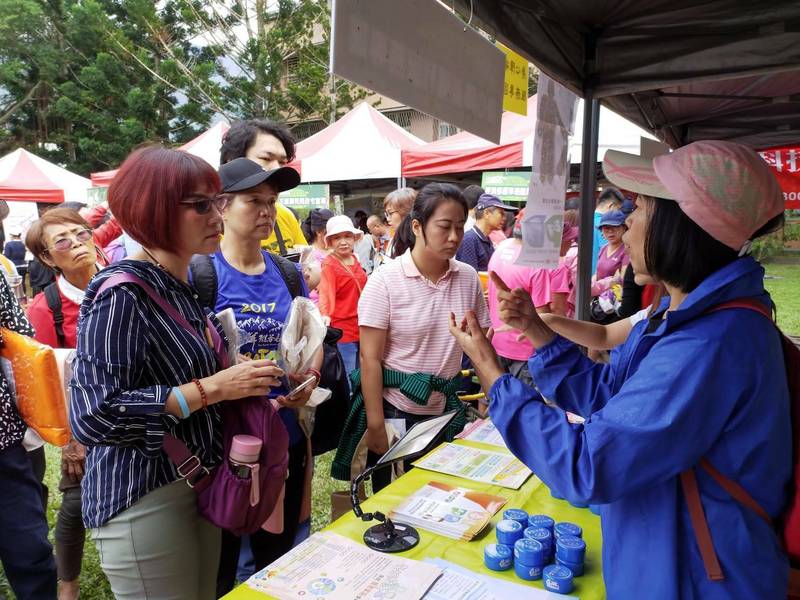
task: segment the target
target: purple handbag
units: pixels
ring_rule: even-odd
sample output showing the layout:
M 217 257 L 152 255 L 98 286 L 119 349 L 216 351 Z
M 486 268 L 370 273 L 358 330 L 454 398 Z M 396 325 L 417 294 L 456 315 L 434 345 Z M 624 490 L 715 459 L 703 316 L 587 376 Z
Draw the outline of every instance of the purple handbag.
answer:
M 178 474 L 197 494 L 199 513 L 214 525 L 238 535 L 250 534 L 256 531 L 265 523 L 275 507 L 286 479 L 288 463 L 288 432 L 270 399 L 265 396 L 224 402 L 217 406 L 223 423 L 223 464 L 218 467 L 205 467 L 199 458 L 191 452 L 183 441 L 168 433 L 164 435 L 162 449 L 176 466 Z M 225 345 L 212 322 L 207 318 L 207 332 L 210 339 L 206 341 L 171 304 L 167 302 L 146 282 L 137 276 L 129 273 L 120 273 L 107 278 L 96 293 L 95 298 L 105 290 L 123 283 L 132 283 L 139 287 L 176 323 L 206 343 L 211 342 L 222 370 L 228 367 L 228 359 Z M 240 479 L 228 468 L 227 461 L 233 437 L 240 434 L 252 435 L 263 442 L 257 468 L 252 469 L 250 479 Z

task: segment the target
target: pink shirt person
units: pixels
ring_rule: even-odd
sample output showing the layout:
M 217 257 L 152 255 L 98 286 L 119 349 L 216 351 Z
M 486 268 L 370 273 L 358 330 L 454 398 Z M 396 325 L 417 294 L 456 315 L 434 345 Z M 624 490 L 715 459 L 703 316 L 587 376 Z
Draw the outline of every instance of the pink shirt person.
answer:
M 460 320 L 467 310 L 474 310 L 481 327 L 489 328 L 489 315 L 476 271 L 467 264 L 451 259 L 446 273 L 435 285 L 421 275 L 408 249 L 401 257 L 382 266 L 374 272 L 366 284 L 358 305 L 359 325 L 387 330 L 383 361 L 384 368 L 406 373 L 428 373 L 448 379 L 457 375 L 461 368 L 462 351 L 448 328 L 450 311 Z M 426 406 L 420 406 L 406 397 L 399 389 L 384 388 L 384 399 L 396 408 L 412 414 L 437 415 L 442 413 L 445 399 L 441 393 L 433 392 Z
M 488 270 L 497 274 L 510 289 L 521 288 L 531 295 L 534 305 L 538 308 L 548 305 L 551 299 L 550 274 L 547 269 L 525 267 L 514 264 L 522 248 L 521 240 L 512 238 L 502 242 L 495 250 L 489 263 Z M 534 348 L 527 340 L 517 341 L 519 333 L 515 331 L 497 332 L 503 325 L 499 318 L 496 287 L 490 278 L 488 286 L 489 311 L 492 327 L 496 330 L 492 342 L 498 355 L 511 360 L 528 360 L 534 353 Z
M 596 296 L 608 289 L 615 283 L 622 283 L 622 275 L 629 262 L 629 258 L 623 244 L 612 254 L 608 254 L 608 244 L 599 251 L 595 280 L 592 285 L 592 295 Z

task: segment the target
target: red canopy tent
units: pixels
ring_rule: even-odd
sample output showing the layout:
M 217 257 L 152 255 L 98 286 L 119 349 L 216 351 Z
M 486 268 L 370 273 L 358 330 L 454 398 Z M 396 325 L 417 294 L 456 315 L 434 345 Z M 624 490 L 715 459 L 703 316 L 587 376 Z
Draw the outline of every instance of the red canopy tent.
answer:
M 524 159 L 526 141 L 531 140 L 535 126 L 536 104 L 536 95 L 528 99 L 527 117 L 509 112 L 503 112 L 501 123 L 501 138 L 499 146 L 466 131 L 461 132 L 417 148 L 402 151 L 402 171 L 404 177 L 416 177 L 470 171 L 492 170 L 521 167 L 527 163 Z M 531 151 L 528 147 L 527 154 Z
M 87 190 L 90 186 L 90 181 L 20 148 L 0 159 L 0 198 L 11 201 L 41 202 L 48 203 L 61 203 L 65 201 L 86 201 Z

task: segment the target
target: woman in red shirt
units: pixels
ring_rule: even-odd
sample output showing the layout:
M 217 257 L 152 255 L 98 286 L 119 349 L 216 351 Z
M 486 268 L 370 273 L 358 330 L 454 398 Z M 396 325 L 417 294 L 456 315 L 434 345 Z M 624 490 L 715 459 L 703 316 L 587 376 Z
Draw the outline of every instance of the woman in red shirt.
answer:
M 338 215 L 327 220 L 325 240 L 326 246 L 331 249 L 331 253 L 322 263 L 321 280 L 319 286 L 319 308 L 327 324 L 344 332 L 338 345 L 348 374 L 358 368 L 359 336 L 357 308 L 359 299 L 367 280 L 366 274 L 354 255 L 354 245 L 363 235 L 346 215 Z
M 56 280 L 29 303 L 28 315 L 38 341 L 56 348 L 75 348 L 78 314 L 85 290 L 93 276 L 98 272 L 99 255 L 90 225 L 76 211 L 66 208 L 56 208 L 48 211 L 32 225 L 26 236 L 26 245 L 39 261 L 57 272 Z M 78 578 L 81 568 L 85 531 L 81 515 L 80 483 L 83 473 L 85 448 L 72 439 L 62 450 L 61 477 L 58 488 L 63 494 L 55 531 L 56 553 L 60 600 L 78 599 L 79 590 Z

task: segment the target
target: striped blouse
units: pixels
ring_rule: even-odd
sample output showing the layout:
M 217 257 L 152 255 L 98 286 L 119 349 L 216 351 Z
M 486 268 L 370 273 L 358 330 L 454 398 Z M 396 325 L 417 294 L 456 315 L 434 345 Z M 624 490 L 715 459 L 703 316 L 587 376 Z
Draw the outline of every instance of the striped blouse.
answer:
M 185 442 L 206 466 L 219 465 L 222 454 L 221 419 L 215 407 L 197 411 L 184 421 L 164 411 L 171 387 L 211 375 L 218 370 L 216 355 L 206 344 L 167 317 L 138 286 L 126 283 L 107 290 L 95 298 L 98 288 L 109 276 L 123 272 L 132 273 L 149 283 L 168 302 L 176 307 L 198 333 L 205 332 L 205 312 L 196 299 L 193 289 L 152 264 L 142 261 L 124 260 L 99 272 L 89 285 L 78 321 L 77 352 L 70 398 L 70 423 L 74 438 L 87 447 L 85 474 L 82 483 L 83 521 L 88 528 L 99 527 L 148 493 L 179 478 L 175 467 L 161 449 L 164 434 L 169 432 Z

